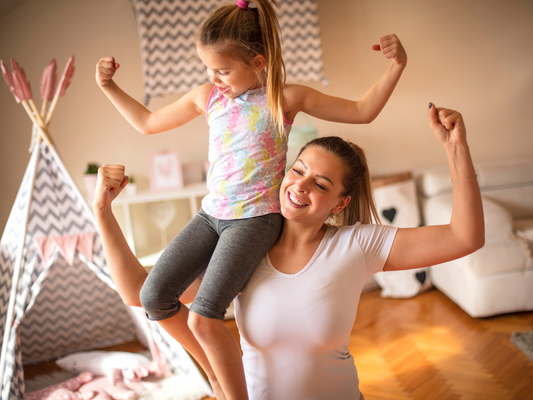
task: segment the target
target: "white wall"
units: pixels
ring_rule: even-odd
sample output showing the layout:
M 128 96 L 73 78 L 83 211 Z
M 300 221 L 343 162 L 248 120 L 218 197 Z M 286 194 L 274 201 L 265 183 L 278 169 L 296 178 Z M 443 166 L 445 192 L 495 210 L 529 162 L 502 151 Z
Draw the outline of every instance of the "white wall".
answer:
M 395 93 L 379 117 L 370 125 L 353 126 L 314 121 L 321 135 L 334 134 L 356 141 L 367 150 L 373 173 L 379 175 L 446 163 L 443 152 L 427 127 L 425 115 L 428 102 L 458 109 L 464 114 L 473 155 L 476 160 L 533 155 L 532 115 L 533 99 L 533 48 L 529 42 L 533 35 L 533 3 L 522 1 L 479 0 L 443 2 L 378 0 L 318 0 L 325 70 L 331 84 L 327 88 L 316 82 L 310 85 L 331 95 L 357 99 L 362 96 L 387 68 L 388 62 L 370 49 L 380 36 L 396 32 L 408 51 L 409 63 Z M 60 73 L 71 54 L 76 55 L 76 72 L 65 98 L 61 99 L 50 128 L 57 149 L 71 175 L 83 191 L 82 174 L 88 161 L 125 164 L 128 171 L 138 177 L 140 186 L 148 186 L 148 156 L 150 152 L 167 148 L 180 150 L 184 161 L 207 159 L 207 127 L 203 118 L 171 132 L 145 137 L 133 130 L 110 104 L 94 82 L 94 65 L 101 56 L 113 54 L 122 65 L 116 80 L 126 92 L 140 101 L 143 97 L 141 61 L 135 18 L 128 0 L 28 0 L 0 20 L 0 58 L 7 63 L 12 56 L 23 66 L 38 99 L 41 73 L 51 59 L 56 58 Z M 0 228 L 4 226 L 27 164 L 31 125 L 22 107 L 16 103 L 5 85 L 0 84 L 0 167 L 1 175 Z M 157 109 L 179 97 L 152 100 L 150 108 Z

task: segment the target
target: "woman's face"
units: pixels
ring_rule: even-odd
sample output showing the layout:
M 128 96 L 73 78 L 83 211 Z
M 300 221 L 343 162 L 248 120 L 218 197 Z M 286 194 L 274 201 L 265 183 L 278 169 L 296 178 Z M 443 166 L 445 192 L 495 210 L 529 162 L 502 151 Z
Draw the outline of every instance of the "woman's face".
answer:
M 334 154 L 315 146 L 311 146 L 302 152 L 283 180 L 280 190 L 281 213 L 286 219 L 310 223 L 324 223 L 331 213 L 338 213 L 348 204 L 350 197 L 341 196 L 344 189 L 342 183 L 344 171 L 344 167 L 341 160 Z

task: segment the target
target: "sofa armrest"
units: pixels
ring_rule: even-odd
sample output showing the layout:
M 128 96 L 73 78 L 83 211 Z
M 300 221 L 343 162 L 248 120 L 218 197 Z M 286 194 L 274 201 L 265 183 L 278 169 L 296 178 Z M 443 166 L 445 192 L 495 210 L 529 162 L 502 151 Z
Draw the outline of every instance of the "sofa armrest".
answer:
M 508 235 L 513 231 L 513 219 L 509 210 L 497 203 L 487 198 L 482 195 L 482 199 L 485 224 L 485 238 L 486 242 L 505 239 L 508 239 Z M 420 206 L 423 219 L 425 225 L 436 225 L 449 224 L 452 211 L 452 193 L 447 193 L 428 198 L 424 198 L 420 199 Z

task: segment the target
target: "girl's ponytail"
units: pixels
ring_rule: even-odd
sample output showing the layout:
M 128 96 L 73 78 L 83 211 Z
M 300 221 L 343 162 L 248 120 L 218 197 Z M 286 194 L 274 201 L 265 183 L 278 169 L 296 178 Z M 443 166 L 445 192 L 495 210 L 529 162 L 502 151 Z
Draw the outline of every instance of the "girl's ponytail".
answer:
M 212 46 L 220 54 L 234 58 L 244 63 L 248 68 L 253 68 L 253 58 L 260 53 L 266 60 L 265 74 L 257 76 L 260 82 L 267 85 L 267 104 L 271 111 L 275 125 L 283 133 L 284 123 L 282 106 L 283 92 L 283 87 L 285 83 L 285 68 L 281 48 L 281 32 L 276 12 L 274 6 L 278 7 L 277 0 L 239 0 L 238 3 L 222 5 L 215 10 L 202 24 L 197 34 L 196 41 L 198 47 Z
M 280 132 L 284 131 L 284 122 L 282 105 L 283 93 L 283 87 L 285 83 L 286 70 L 282 55 L 281 36 L 281 31 L 277 15 L 271 2 L 278 8 L 277 0 L 249 0 L 250 3 L 255 5 L 258 11 L 260 28 L 262 33 L 264 46 L 264 55 L 267 63 L 266 67 L 267 81 L 267 103 L 273 115 L 274 121 Z
M 377 223 L 381 223 L 374 201 L 372 193 L 371 179 L 365 154 L 362 148 L 341 138 L 334 136 L 314 139 L 308 143 L 300 150 L 300 154 L 307 148 L 313 146 L 321 148 L 336 155 L 343 163 L 345 167 L 345 173 L 343 181 L 344 192 L 341 194 L 344 196 L 352 196 L 349 204 L 338 214 L 331 215 L 332 223 L 339 226 L 344 225 L 352 225 L 359 221 L 364 224 Z

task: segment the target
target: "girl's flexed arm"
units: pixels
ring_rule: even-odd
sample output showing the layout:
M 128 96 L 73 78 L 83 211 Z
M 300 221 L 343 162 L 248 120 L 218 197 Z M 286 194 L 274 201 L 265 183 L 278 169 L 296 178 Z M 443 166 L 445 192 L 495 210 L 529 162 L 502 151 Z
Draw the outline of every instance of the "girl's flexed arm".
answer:
M 456 111 L 441 108 L 437 109 L 430 104 L 428 115 L 431 129 L 444 146 L 449 164 L 453 190 L 453 205 L 450 223 L 446 225 L 399 229 L 384 270 L 396 270 L 409 269 L 429 266 L 453 260 L 469 254 L 482 247 L 485 239 L 483 210 L 480 192 L 466 139 L 466 131 L 461 114 Z
M 136 129 L 140 132 L 147 135 L 166 131 L 181 126 L 195 118 L 199 115 L 205 113 L 205 106 L 213 85 L 204 85 L 192 90 L 175 102 L 154 112 L 149 111 L 148 109 L 124 92 L 120 88 L 112 79 L 119 66 L 113 57 L 104 57 L 97 62 L 96 69 L 96 80 L 98 85 L 127 121 Z
M 355 101 L 326 95 L 313 89 L 299 85 L 287 85 L 284 93 L 287 103 L 287 112 L 284 117 L 292 121 L 298 112 L 303 112 L 318 118 L 334 122 L 360 124 L 372 122 L 379 114 L 389 99 L 407 63 L 407 55 L 399 39 L 394 34 L 380 38 L 380 44 L 372 46 L 373 50 L 382 52 L 385 57 L 393 61 L 387 70 L 381 77 L 365 94 L 360 100 Z

